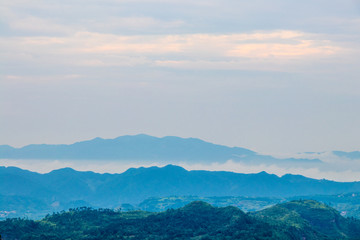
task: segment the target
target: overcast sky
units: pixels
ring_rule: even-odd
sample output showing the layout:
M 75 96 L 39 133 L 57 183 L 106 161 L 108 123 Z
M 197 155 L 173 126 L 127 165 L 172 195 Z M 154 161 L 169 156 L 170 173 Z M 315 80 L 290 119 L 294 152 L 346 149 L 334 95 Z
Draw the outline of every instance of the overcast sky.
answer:
M 360 0 L 306 0 L 300 1 L 270 0 L 100 0 L 5 0 L 0 2 L 0 143 L 18 147 L 32 143 L 70 143 L 95 137 L 112 138 L 122 135 L 144 133 L 156 136 L 196 137 L 216 143 L 247 148 L 263 153 L 292 153 L 310 151 L 343 150 L 347 151 L 360 150 Z

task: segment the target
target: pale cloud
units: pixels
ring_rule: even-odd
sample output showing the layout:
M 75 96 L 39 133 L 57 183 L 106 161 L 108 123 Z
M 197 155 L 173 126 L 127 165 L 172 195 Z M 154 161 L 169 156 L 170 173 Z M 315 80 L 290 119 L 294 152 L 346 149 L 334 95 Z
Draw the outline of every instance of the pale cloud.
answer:
M 305 56 L 313 55 L 324 56 L 334 54 L 340 51 L 340 47 L 334 46 L 329 40 L 311 40 L 307 34 L 294 31 L 275 31 L 277 32 L 220 35 L 208 34 L 172 35 L 148 36 L 122 36 L 87 33 L 78 33 L 79 38 L 93 39 L 89 41 L 84 41 L 87 46 L 82 50 L 86 52 L 96 52 L 105 53 L 109 52 L 116 53 L 139 53 L 155 55 L 170 53 L 178 53 L 182 56 L 193 57 L 216 57 L 220 58 L 233 57 L 258 58 Z M 292 41 L 292 43 L 282 42 L 285 40 Z
M 184 26 L 186 23 L 181 20 L 169 20 L 167 21 L 150 17 L 116 17 L 112 16 L 101 20 L 89 20 L 85 21 L 89 29 L 93 30 L 97 30 L 103 32 L 110 32 L 115 31 L 120 32 L 125 30 L 135 32 L 140 31 L 144 33 L 153 32 L 164 32 L 162 31 L 177 29 Z
M 45 17 L 37 16 L 26 11 L 16 11 L 16 7 L 12 8 L 8 6 L 0 6 L 0 11 L 1 17 L 0 22 L 3 22 L 4 26 L 7 26 L 12 32 L 10 35 L 18 34 L 32 36 L 62 36 L 72 34 L 78 29 L 79 31 L 79 26 L 75 25 L 70 26 L 50 17 Z
M 263 171 L 280 176 L 287 174 L 303 175 L 304 176 L 317 179 L 325 179 L 337 181 L 359 181 L 360 169 L 350 169 L 350 168 L 343 170 L 332 169 L 324 170 L 318 168 L 312 167 L 307 168 L 295 167 L 286 167 L 275 165 L 269 165 L 265 164 L 257 165 L 250 165 L 243 163 L 230 160 L 225 163 L 199 164 L 188 164 L 182 163 L 179 165 L 188 170 L 198 170 L 221 171 L 228 171 L 240 173 L 257 173 Z
M 271 70 L 278 71 L 284 64 L 297 65 L 296 59 L 308 62 L 310 56 L 312 61 L 322 58 L 331 58 L 332 55 L 341 54 L 345 49 L 326 39 L 319 39 L 321 36 L 295 31 L 272 31 L 268 32 L 258 32 L 239 34 L 197 34 L 128 36 L 87 32 L 79 32 L 67 37 L 22 37 L 0 38 L 2 45 L 7 47 L 2 50 L 12 61 L 28 61 L 48 64 L 52 62 L 65 65 L 104 66 L 129 66 L 144 65 L 180 68 L 245 69 Z
M 324 152 L 304 153 L 281 155 L 276 155 L 276 157 L 285 158 L 311 159 L 320 159 L 323 163 L 317 169 L 319 176 L 329 176 L 326 178 L 337 176 L 336 179 L 344 180 L 359 181 L 357 175 L 360 171 L 360 159 L 350 159 L 345 157 L 341 157 L 334 154 L 330 151 Z M 310 176 L 315 176 L 314 174 Z M 297 172 L 300 173 L 302 172 Z
M 235 47 L 235 49 L 229 51 L 228 54 L 229 56 L 238 57 L 245 57 L 249 58 L 253 57 L 259 58 L 290 57 L 313 56 L 322 56 L 329 55 L 337 53 L 341 49 L 330 45 L 331 44 L 325 44 L 321 46 L 317 46 L 313 41 L 309 40 L 302 40 L 295 44 L 281 44 L 277 43 L 263 44 L 243 44 Z
M 143 54 L 158 55 L 167 53 L 180 52 L 182 45 L 178 40 L 178 36 L 163 36 L 159 37 L 153 36 L 149 37 L 143 36 L 118 36 L 106 34 L 80 33 L 77 35 L 78 39 L 82 39 L 85 46 L 84 48 L 78 48 L 78 52 L 108 54 L 106 53 L 119 54 Z
M 69 34 L 73 32 L 73 30 L 67 26 L 65 25 L 59 24 L 52 22 L 47 19 L 31 16 L 24 16 L 26 17 L 17 18 L 10 22 L 9 26 L 14 30 L 19 31 L 31 32 L 33 35 L 52 34 Z

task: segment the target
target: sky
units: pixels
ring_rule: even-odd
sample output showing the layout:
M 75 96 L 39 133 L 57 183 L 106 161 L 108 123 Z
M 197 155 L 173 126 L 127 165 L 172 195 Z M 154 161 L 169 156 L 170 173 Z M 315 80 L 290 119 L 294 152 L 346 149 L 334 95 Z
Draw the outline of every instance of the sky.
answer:
M 278 0 L 197 0 L 71 0 L 5 0 L 0 2 L 0 143 L 18 147 L 33 143 L 71 143 L 96 137 L 109 138 L 130 134 L 144 133 L 160 137 L 167 136 L 194 137 L 220 144 L 243 147 L 265 154 L 287 154 L 313 151 L 317 152 L 335 150 L 352 151 L 359 150 L 360 123 L 360 0 L 308 0 L 300 1 Z

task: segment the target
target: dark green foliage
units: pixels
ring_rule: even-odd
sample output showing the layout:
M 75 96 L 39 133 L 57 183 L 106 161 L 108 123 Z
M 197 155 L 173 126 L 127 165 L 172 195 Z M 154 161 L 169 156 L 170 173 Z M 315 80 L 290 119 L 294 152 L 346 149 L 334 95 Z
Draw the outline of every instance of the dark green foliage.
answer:
M 78 208 L 50 215 L 39 221 L 20 219 L 10 219 L 0 222 L 0 231 L 4 240 L 25 239 L 49 239 L 58 240 L 69 239 L 73 240 L 98 239 L 106 240 L 115 239 L 221 239 L 244 239 L 248 240 L 293 239 L 321 240 L 332 239 L 360 239 L 360 222 L 353 219 L 347 219 L 338 214 L 334 209 L 314 201 L 295 201 L 278 205 L 254 214 L 247 214 L 235 207 L 216 208 L 205 202 L 196 201 L 176 210 L 172 209 L 159 213 L 150 213 L 141 211 L 125 212 L 118 212 L 106 209 Z
M 245 197 L 239 196 L 233 197 L 210 197 L 188 196 L 170 196 L 172 197 L 153 198 L 149 198 L 142 202 L 136 206 L 139 209 L 147 211 L 155 212 L 159 212 L 167 210 L 172 208 L 174 209 L 182 207 L 194 201 L 201 201 L 209 203 L 214 206 L 219 207 L 234 206 L 239 208 L 243 211 L 247 212 L 252 211 L 262 210 L 263 209 L 285 201 L 285 199 L 276 198 L 254 197 Z
M 308 199 L 312 199 L 326 204 L 334 208 L 339 211 L 340 211 L 343 216 L 360 218 L 360 193 L 353 192 L 355 193 L 340 194 L 332 195 L 323 195 L 305 196 L 288 198 L 288 200 Z
M 255 216 L 267 222 L 280 225 L 286 228 L 292 227 L 296 231 L 301 233 L 308 238 L 316 232 L 321 235 L 326 236 L 332 239 L 360 239 L 360 220 L 345 218 L 340 215 L 338 211 L 324 204 L 311 200 L 302 200 L 298 201 L 293 201 L 277 205 L 267 209 L 254 213 Z

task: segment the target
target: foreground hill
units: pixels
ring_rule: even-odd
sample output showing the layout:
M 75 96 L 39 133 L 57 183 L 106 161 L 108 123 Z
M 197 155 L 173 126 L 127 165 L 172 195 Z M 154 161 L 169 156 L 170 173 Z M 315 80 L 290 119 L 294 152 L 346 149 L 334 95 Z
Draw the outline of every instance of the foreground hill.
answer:
M 319 233 L 325 236 L 327 236 L 333 239 L 360 239 L 360 220 L 348 219 L 341 216 L 337 210 L 313 200 L 305 200 L 303 201 L 293 201 L 273 206 L 273 207 L 254 213 L 255 216 L 269 223 L 273 224 L 284 225 L 284 227 L 293 227 L 297 229 L 304 229 L 313 231 L 315 233 Z
M 24 239 L 71 239 L 75 240 L 88 239 L 217 239 L 305 239 L 309 240 L 350 239 L 360 239 L 360 222 L 356 220 L 343 218 L 340 214 L 331 208 L 314 201 L 294 201 L 289 203 L 281 204 L 257 213 L 249 215 L 234 207 L 216 208 L 204 202 L 193 202 L 180 209 L 154 214 L 143 212 L 131 212 L 123 213 L 105 209 L 95 210 L 87 208 L 74 209 L 69 211 L 50 215 L 39 221 L 16 219 L 10 219 L 0 222 L 0 232 L 5 240 Z
M 0 146 L 0 159 L 52 159 L 61 160 L 65 159 L 72 160 L 108 160 L 135 163 L 154 162 L 167 163 L 165 164 L 183 162 L 196 163 L 225 162 L 230 159 L 245 162 L 249 164 L 260 164 L 258 163 L 289 165 L 293 166 L 297 164 L 321 164 L 321 160 L 297 159 L 278 159 L 270 156 L 260 155 L 248 149 L 237 147 L 229 147 L 206 142 L 202 140 L 194 138 L 183 138 L 170 136 L 159 138 L 143 134 L 131 136 L 123 136 L 113 139 L 107 139 L 97 138 L 68 145 L 63 144 L 59 145 L 37 144 L 30 145 L 20 148 L 16 148 L 6 145 Z
M 341 212 L 342 216 L 360 218 L 360 193 L 349 193 L 347 194 L 323 195 L 313 195 L 289 197 L 285 198 L 264 197 L 228 196 L 218 197 L 181 196 L 159 197 L 155 197 L 149 198 L 137 205 L 124 204 L 120 205 L 123 210 L 142 210 L 154 212 L 160 212 L 169 209 L 182 207 L 194 201 L 203 201 L 209 203 L 214 206 L 218 207 L 235 206 L 246 212 L 258 211 L 280 203 L 296 200 L 315 200 L 324 203 Z
M 69 168 L 56 170 L 46 174 L 40 174 L 12 167 L 0 167 L 0 200 L 12 198 L 22 203 L 27 201 L 33 205 L 37 203 L 46 205 L 37 208 L 47 211 L 66 209 L 70 206 L 87 206 L 115 208 L 124 203 L 137 204 L 151 197 L 186 196 L 213 197 L 230 196 L 275 197 L 279 198 L 319 194 L 327 195 L 354 192 L 360 192 L 360 182 L 352 182 L 344 183 L 325 180 L 318 180 L 296 175 L 285 175 L 281 177 L 263 172 L 256 174 L 244 174 L 229 172 L 195 171 L 189 171 L 177 166 L 169 165 L 161 168 L 157 167 L 130 169 L 121 174 L 100 174 L 92 172 L 79 172 Z M 6 206 L 7 201 L 3 200 L 0 211 L 21 211 L 13 206 Z

